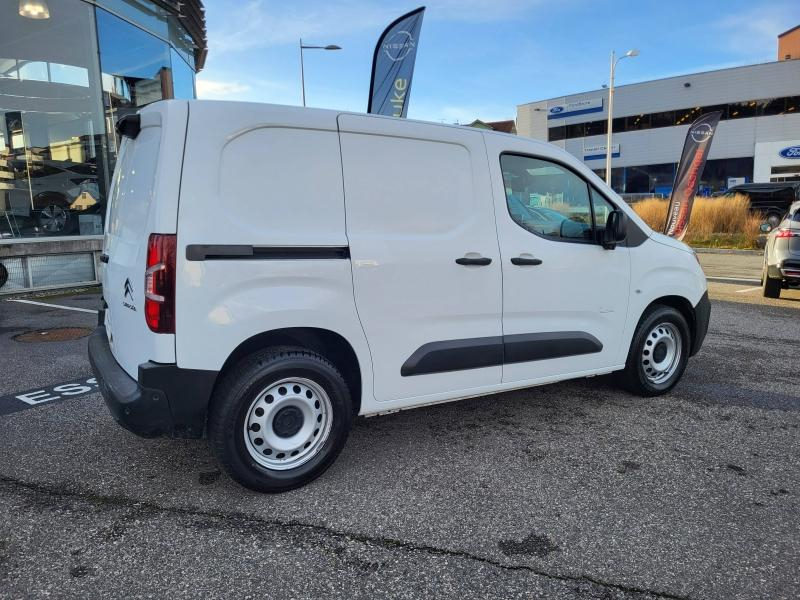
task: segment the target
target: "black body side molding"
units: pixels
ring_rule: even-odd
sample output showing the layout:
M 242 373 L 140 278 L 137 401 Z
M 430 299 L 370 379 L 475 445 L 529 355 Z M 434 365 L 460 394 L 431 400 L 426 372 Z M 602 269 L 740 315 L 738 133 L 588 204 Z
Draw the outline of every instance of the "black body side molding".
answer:
M 287 260 L 310 259 L 350 259 L 349 247 L 345 246 L 328 247 L 300 246 L 269 247 L 246 245 L 221 245 L 191 244 L 186 247 L 186 260 L 191 261 L 220 260 Z
M 401 368 L 401 375 L 406 376 L 435 373 L 486 367 L 502 364 L 503 358 L 503 336 L 490 337 L 443 341 L 427 343 L 416 350 L 405 362 Z
M 603 347 L 601 342 L 590 334 L 583 332 L 548 332 L 544 333 L 523 334 L 431 342 L 423 345 L 414 352 L 401 367 L 401 376 L 409 376 L 463 370 L 508 364 L 541 360 L 600 352 Z
M 509 364 L 534 361 L 601 352 L 603 344 L 595 337 L 588 333 L 582 332 L 548 332 L 546 333 L 520 334 L 504 336 L 504 363 Z

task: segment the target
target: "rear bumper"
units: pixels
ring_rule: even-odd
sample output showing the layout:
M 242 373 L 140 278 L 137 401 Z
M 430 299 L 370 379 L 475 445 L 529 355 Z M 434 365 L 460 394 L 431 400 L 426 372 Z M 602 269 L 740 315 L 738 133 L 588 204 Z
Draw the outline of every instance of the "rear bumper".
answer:
M 105 401 L 114 419 L 124 428 L 142 437 L 157 437 L 161 436 L 198 438 L 203 435 L 209 399 L 216 379 L 217 372 L 182 369 L 172 364 L 161 364 L 150 362 L 139 365 L 138 381 L 132 378 L 117 362 L 112 353 L 104 325 L 99 325 L 89 339 L 89 357 L 93 372 Z
M 690 356 L 694 356 L 700 349 L 707 334 L 710 320 L 710 315 L 711 309 L 707 290 L 694 309 L 694 336 Z
M 780 271 L 782 276 L 788 280 L 800 280 L 800 260 L 796 259 L 787 259 L 782 262 Z

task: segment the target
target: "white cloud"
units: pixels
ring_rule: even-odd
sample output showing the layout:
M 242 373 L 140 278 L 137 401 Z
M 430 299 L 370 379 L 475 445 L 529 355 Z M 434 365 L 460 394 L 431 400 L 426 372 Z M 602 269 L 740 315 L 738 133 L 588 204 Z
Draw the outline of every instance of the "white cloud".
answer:
M 516 107 L 497 104 L 489 105 L 442 105 L 424 101 L 414 103 L 413 98 L 409 108 L 409 118 L 436 122 L 468 124 L 477 119 L 484 121 L 494 121 L 516 118 Z
M 427 0 L 426 18 L 431 18 L 437 20 L 481 22 L 505 20 L 514 18 L 535 8 L 541 2 L 530 0 Z
M 392 20 L 414 7 L 414 3 L 402 8 L 387 7 L 385 4 L 366 0 L 344 0 L 315 3 L 303 2 L 278 2 L 274 0 L 250 0 L 242 4 L 226 4 L 209 16 L 209 51 L 214 54 L 242 51 L 298 42 L 301 37 L 315 42 L 319 36 L 328 39 L 372 29 L 376 37 Z M 459 21 L 482 22 L 512 19 L 540 4 L 538 0 L 431 0 L 427 4 L 426 19 L 445 21 Z
M 722 33 L 727 48 L 736 53 L 750 57 L 754 60 L 775 60 L 775 53 L 777 45 L 777 36 L 797 23 L 797 7 L 796 0 L 788 3 L 777 3 L 770 6 L 768 12 L 763 6 L 746 12 L 730 15 L 722 19 L 716 26 Z
M 196 80 L 197 97 L 203 99 L 218 99 L 233 100 L 238 98 L 250 91 L 251 87 L 249 85 L 243 84 L 237 81 L 230 81 L 208 80 L 199 75 Z
M 322 4 L 310 9 L 307 3 L 271 2 L 264 0 L 252 0 L 234 9 L 225 6 L 225 12 L 209 20 L 209 51 L 216 53 L 233 52 L 299 42 L 299 38 L 304 37 L 310 40 L 322 34 L 328 37 L 356 32 L 373 26 L 385 20 L 386 8 L 352 1 Z

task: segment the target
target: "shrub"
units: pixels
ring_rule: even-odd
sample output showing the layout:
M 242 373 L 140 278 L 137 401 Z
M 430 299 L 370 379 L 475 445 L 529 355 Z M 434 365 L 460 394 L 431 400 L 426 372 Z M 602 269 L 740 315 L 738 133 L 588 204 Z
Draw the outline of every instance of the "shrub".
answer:
M 696 197 L 684 241 L 693 245 L 730 245 L 757 248 L 757 239 L 760 234 L 760 227 L 762 220 L 758 215 L 750 212 L 748 197 L 740 195 L 729 197 L 720 197 L 716 198 Z M 669 201 L 664 199 L 650 198 L 635 203 L 631 206 L 652 229 L 661 232 L 665 224 Z

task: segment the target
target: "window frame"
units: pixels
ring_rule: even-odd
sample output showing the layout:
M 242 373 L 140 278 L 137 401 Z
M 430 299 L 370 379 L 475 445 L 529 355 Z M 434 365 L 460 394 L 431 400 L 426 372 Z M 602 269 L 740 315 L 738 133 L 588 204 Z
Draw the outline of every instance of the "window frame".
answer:
M 551 163 L 573 174 L 586 185 L 589 199 L 589 207 L 591 219 L 592 231 L 597 233 L 593 195 L 596 193 L 613 207 L 613 210 L 620 210 L 617 204 L 588 180 L 585 176 L 572 166 L 558 159 L 516 151 L 501 151 L 498 157 L 501 180 L 503 187 L 503 200 L 509 217 L 514 224 L 526 232 L 539 238 L 549 241 L 560 243 L 569 243 L 585 245 L 601 246 L 602 242 L 594 236 L 594 239 L 587 239 L 556 237 L 551 237 L 540 234 L 526 228 L 516 220 L 512 214 L 508 201 L 508 196 L 505 191 L 505 180 L 503 176 L 503 167 L 502 160 L 505 155 L 542 161 Z

